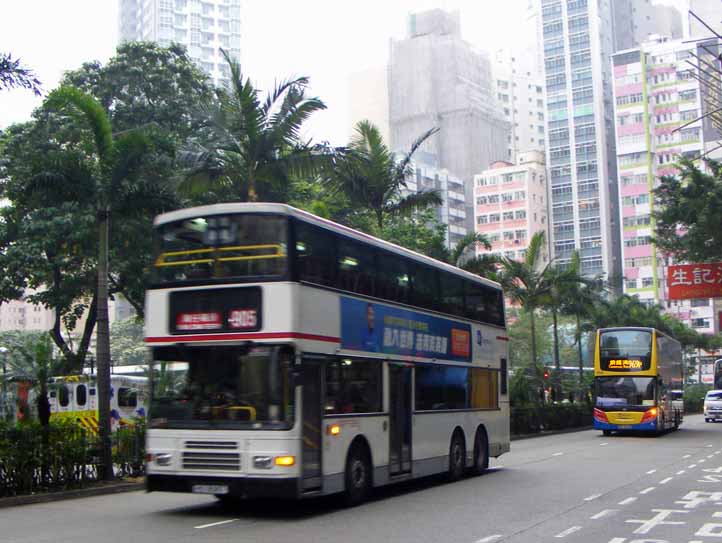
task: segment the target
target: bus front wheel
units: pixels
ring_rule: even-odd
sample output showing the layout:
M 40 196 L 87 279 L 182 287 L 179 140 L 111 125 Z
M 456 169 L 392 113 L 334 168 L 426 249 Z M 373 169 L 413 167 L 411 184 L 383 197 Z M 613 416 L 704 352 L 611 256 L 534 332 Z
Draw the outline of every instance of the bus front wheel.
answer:
M 371 486 L 371 468 L 368 454 L 363 446 L 356 443 L 349 452 L 346 464 L 345 479 L 345 500 L 348 506 L 352 506 L 362 503 L 368 496 Z
M 448 476 L 451 481 L 455 481 L 461 479 L 463 475 L 465 467 L 465 456 L 466 452 L 463 438 L 458 430 L 452 436 L 449 452 L 449 469 Z

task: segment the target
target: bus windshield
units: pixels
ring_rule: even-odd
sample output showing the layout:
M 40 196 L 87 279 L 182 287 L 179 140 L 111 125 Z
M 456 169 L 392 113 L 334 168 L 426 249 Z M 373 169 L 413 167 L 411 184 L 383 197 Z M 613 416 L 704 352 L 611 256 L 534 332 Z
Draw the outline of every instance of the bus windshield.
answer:
M 214 346 L 210 347 L 176 348 L 159 348 L 154 351 L 153 384 L 150 426 L 163 428 L 286 429 L 292 426 L 294 418 L 294 394 L 291 377 L 292 356 L 290 348 L 274 347 L 261 347 L 257 348 Z
M 610 330 L 601 333 L 600 342 L 600 368 L 605 371 L 642 371 L 649 370 L 651 365 L 652 335 L 651 331 L 635 330 Z
M 278 278 L 286 274 L 287 266 L 287 217 L 262 214 L 230 214 L 195 217 L 161 225 L 156 230 L 156 253 L 154 261 L 154 282 L 158 284 L 210 279 L 248 278 L 261 279 Z
M 654 377 L 597 377 L 595 380 L 595 388 L 596 406 L 606 408 L 622 406 L 655 406 L 656 389 Z

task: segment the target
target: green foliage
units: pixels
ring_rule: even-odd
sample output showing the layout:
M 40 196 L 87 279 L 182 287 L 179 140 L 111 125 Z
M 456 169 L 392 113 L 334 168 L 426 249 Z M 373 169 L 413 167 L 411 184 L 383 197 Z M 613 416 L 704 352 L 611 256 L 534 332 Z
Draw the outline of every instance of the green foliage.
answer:
M 711 173 L 704 172 L 688 160 L 680 160 L 679 175 L 663 177 L 658 188 L 654 191 L 657 210 L 654 214 L 655 224 L 655 244 L 664 251 L 673 255 L 677 261 L 699 262 L 718 261 L 722 260 L 722 164 L 711 160 L 704 160 Z
M 699 413 L 703 411 L 704 398 L 707 391 L 711 390 L 711 386 L 703 384 L 695 384 L 691 385 L 686 385 L 684 389 L 684 404 L 686 413 Z
M 41 96 L 41 84 L 33 70 L 24 66 L 20 63 L 20 59 L 13 59 L 11 53 L 0 53 L 0 89 L 6 90 L 14 88 L 24 88 L 30 90 L 37 96 Z
M 248 201 L 287 202 L 290 196 L 292 181 L 297 178 L 315 176 L 331 159 L 334 153 L 324 146 L 301 140 L 301 131 L 305 123 L 316 112 L 326 108 L 320 99 L 307 96 L 308 78 L 304 77 L 282 81 L 262 101 L 258 89 L 242 74 L 240 65 L 222 50 L 231 73 L 231 89 L 217 89 L 217 100 L 203 105 L 198 110 L 202 124 L 199 136 L 192 138 L 181 158 L 186 169 L 186 176 L 181 188 L 192 197 L 206 201 Z
M 439 130 L 433 129 L 424 134 L 412 144 L 410 151 L 397 160 L 384 141 L 377 127 L 368 121 L 360 121 L 356 126 L 356 132 L 347 152 L 333 164 L 333 168 L 327 172 L 332 185 L 347 197 L 352 207 L 366 211 L 372 214 L 379 230 L 383 230 L 385 219 L 400 215 L 404 216 L 443 203 L 437 191 L 424 191 L 404 195 L 407 185 L 407 179 L 414 173 L 411 164 L 413 155 L 424 142 Z
M 406 248 L 437 259 L 443 259 L 447 252 L 445 243 L 446 225 L 437 220 L 434 209 L 427 209 L 411 214 L 403 216 L 396 215 L 389 217 L 380 230 L 375 233 L 378 237 Z
M 8 423 L 0 421 L 0 497 L 2 497 L 83 487 L 98 479 L 98 438 L 73 422 L 52 420 L 46 428 L 36 422 Z M 144 467 L 144 425 L 135 426 L 121 429 L 113 435 L 113 457 L 118 476 L 136 476 L 142 474 Z
M 511 408 L 511 435 L 522 435 L 538 433 L 545 430 L 558 430 L 588 426 L 592 425 L 592 415 L 591 408 L 586 404 L 563 404 L 555 405 L 516 407 Z
M 114 365 L 136 365 L 145 364 L 148 350 L 144 342 L 143 322 L 134 316 L 124 320 L 114 322 L 110 330 L 110 338 L 111 358 Z
M 47 333 L 35 332 L 5 332 L 0 335 L 0 344 L 7 349 L 4 358 L 8 371 L 6 377 L 10 379 L 18 379 L 30 381 L 36 393 L 36 410 L 40 423 L 44 426 L 48 425 L 50 417 L 50 407 L 47 395 L 50 379 L 62 373 L 65 368 L 64 360 L 56 358 L 53 351 L 53 344 L 50 337 Z
M 509 316 L 516 315 L 516 320 L 509 319 L 507 334 L 509 338 L 509 345 L 510 367 L 515 368 L 524 368 L 532 365 L 531 338 L 531 314 L 525 310 L 511 310 Z M 550 315 L 540 312 L 535 318 L 535 340 L 537 360 L 549 363 L 552 359 L 552 340 L 550 332 L 552 323 Z

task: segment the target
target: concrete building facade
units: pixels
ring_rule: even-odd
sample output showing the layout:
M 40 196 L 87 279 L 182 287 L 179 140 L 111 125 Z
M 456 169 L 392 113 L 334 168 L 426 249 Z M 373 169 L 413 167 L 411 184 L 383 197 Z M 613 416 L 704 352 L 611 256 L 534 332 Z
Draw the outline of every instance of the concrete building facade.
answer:
M 547 165 L 550 177 L 549 187 L 551 232 L 553 255 L 561 266 L 568 263 L 575 249 L 580 253 L 582 272 L 587 275 L 617 276 L 621 270 L 616 185 L 616 167 L 612 115 L 611 71 L 609 58 L 613 51 L 613 15 L 611 3 L 607 0 L 592 1 L 582 0 L 540 0 L 543 43 L 547 134 L 546 143 Z
M 545 114 L 543 80 L 541 76 L 535 69 L 535 64 L 531 62 L 534 57 L 520 57 L 510 50 L 500 50 L 496 52 L 492 69 L 495 96 L 510 128 L 510 132 L 507 137 L 507 148 L 504 160 L 515 163 L 520 152 L 531 150 L 545 150 Z
M 508 125 L 499 111 L 493 92 L 490 56 L 475 50 L 461 38 L 459 14 L 435 10 L 410 15 L 408 38 L 391 42 L 389 69 L 389 115 L 391 147 L 396 151 L 406 151 L 420 135 L 435 127 L 441 130 L 423 145 L 422 150 L 434 157 L 441 168 L 447 169 L 464 181 L 467 206 L 467 228 L 473 228 L 473 176 L 486 168 L 493 162 L 506 156 Z
M 719 330 L 712 300 L 669 301 L 666 280 L 666 265 L 672 261 L 660 253 L 652 243 L 654 202 L 652 191 L 659 183 L 660 176 L 677 174 L 675 165 L 680 157 L 693 158 L 703 153 L 709 132 L 704 130 L 702 121 L 693 122 L 703 114 L 704 105 L 699 83 L 693 76 L 692 68 L 687 62 L 692 53 L 698 54 L 696 43 L 659 38 L 632 49 L 617 53 L 612 58 L 614 78 L 616 145 L 620 193 L 620 215 L 623 258 L 624 292 L 636 296 L 647 303 L 660 304 L 669 312 L 701 333 L 714 333 Z M 712 131 L 713 137 L 720 138 Z
M 505 161 L 499 161 L 474 178 L 474 213 L 475 231 L 488 237 L 492 245 L 491 251 L 478 249 L 479 253 L 487 252 L 513 259 L 524 259 L 531 236 L 538 231 L 544 231 L 548 238 L 549 223 L 547 213 L 547 177 L 543 152 L 531 151 L 524 153 L 519 153 L 516 165 Z M 544 250 L 545 262 L 548 258 L 549 252 Z
M 216 85 L 227 85 L 229 81 L 230 71 L 220 51 L 222 47 L 233 57 L 240 62 L 241 48 L 241 0 L 119 0 L 119 41 L 153 41 L 165 46 L 174 42 L 185 45 L 189 55 L 203 71 L 211 77 Z

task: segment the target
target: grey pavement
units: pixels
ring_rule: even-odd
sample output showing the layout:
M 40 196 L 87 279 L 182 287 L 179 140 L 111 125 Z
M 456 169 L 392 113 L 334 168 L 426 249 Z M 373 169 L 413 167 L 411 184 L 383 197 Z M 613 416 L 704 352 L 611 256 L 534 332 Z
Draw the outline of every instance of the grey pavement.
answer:
M 680 430 L 660 437 L 636 436 L 604 436 L 592 430 L 513 442 L 511 452 L 492 462 L 492 468 L 485 476 L 468 478 L 453 484 L 436 478 L 380 490 L 371 502 L 352 509 L 341 508 L 337 497 L 295 503 L 266 501 L 226 507 L 206 496 L 136 492 L 0 509 L 0 542 L 122 542 L 135 541 L 284 542 L 400 542 L 489 543 L 494 542 L 683 543 L 722 541 L 722 424 L 705 424 L 701 416 L 689 416 Z

